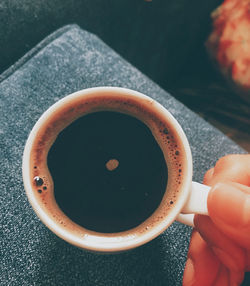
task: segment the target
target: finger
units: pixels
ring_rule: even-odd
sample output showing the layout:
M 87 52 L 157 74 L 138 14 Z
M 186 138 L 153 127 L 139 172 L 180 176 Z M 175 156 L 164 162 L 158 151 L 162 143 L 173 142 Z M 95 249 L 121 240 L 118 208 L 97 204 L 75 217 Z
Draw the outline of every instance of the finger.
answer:
M 223 232 L 245 248 L 250 249 L 250 187 L 236 183 L 218 183 L 210 190 L 207 203 L 209 215 L 212 220 L 216 225 Z
M 250 235 L 250 228 L 238 228 L 230 226 L 222 221 L 218 219 L 214 218 L 213 221 L 216 226 L 228 237 L 233 241 L 237 243 L 240 246 L 245 249 L 245 251 L 249 250 L 250 248 L 249 233 Z
M 214 286 L 230 286 L 230 277 L 229 272 L 224 265 L 221 265 L 221 266 L 218 273 L 213 285 Z
M 211 218 L 215 217 L 220 219 L 226 223 L 232 226 L 248 226 L 250 223 L 250 188 L 243 185 L 232 183 L 217 183 L 210 191 L 208 197 L 208 204 L 207 202 L 209 214 Z
M 250 154 L 245 154 L 243 155 L 239 154 L 235 154 L 233 155 L 228 155 L 223 157 L 218 160 L 214 168 L 213 172 L 213 174 L 211 170 L 209 175 L 204 178 L 204 183 L 209 185 L 212 186 L 219 182 L 224 181 L 228 181 L 237 182 L 245 185 L 250 186 L 250 171 L 249 167 L 250 163 Z
M 204 176 L 203 183 L 206 185 L 211 185 L 211 183 L 210 183 L 213 177 L 214 172 L 214 168 L 212 168 L 210 169 L 206 172 Z
M 237 285 L 241 285 L 242 281 L 243 283 L 244 277 L 245 272 L 243 271 L 230 271 L 229 277 L 230 283 L 230 285 L 237 286 Z
M 183 282 L 183 286 L 194 286 L 199 285 L 208 286 L 215 286 L 240 285 L 244 278 L 244 271 L 230 271 L 226 269 L 225 265 L 218 263 L 218 259 L 211 252 L 211 250 L 206 242 L 204 241 L 196 230 L 194 230 L 192 236 L 190 244 L 186 266 L 184 273 Z
M 217 276 L 220 267 L 220 263 L 217 257 L 213 253 L 205 241 L 204 241 L 196 230 L 194 230 L 191 238 L 186 266 L 184 271 L 183 282 L 183 286 L 201 286 L 199 285 L 208 286 L 214 286 L 213 281 L 214 282 Z
M 213 285 L 211 286 L 240 286 L 244 278 L 244 272 L 242 271 L 236 271 L 238 272 L 229 271 L 222 263 L 218 273 Z
M 194 219 L 194 223 L 196 228 L 198 229 L 201 236 L 208 244 L 210 246 L 214 253 L 225 266 L 229 269 L 233 271 L 244 271 L 246 267 L 246 253 L 243 248 L 239 246 L 222 232 L 216 226 L 208 216 L 196 215 Z

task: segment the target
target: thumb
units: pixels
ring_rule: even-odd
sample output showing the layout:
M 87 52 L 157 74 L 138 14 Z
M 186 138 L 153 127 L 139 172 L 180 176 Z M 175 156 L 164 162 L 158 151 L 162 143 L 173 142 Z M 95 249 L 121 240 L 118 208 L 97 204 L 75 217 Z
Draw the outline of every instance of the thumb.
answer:
M 250 226 L 250 187 L 238 183 L 230 182 L 225 183 L 217 183 L 210 191 L 208 197 L 208 211 L 211 218 L 222 222 L 227 225 L 235 227 L 239 227 Z
M 250 249 L 250 187 L 237 183 L 230 182 L 228 183 L 219 183 L 214 186 L 210 191 L 208 197 L 208 203 L 207 203 L 209 215 L 213 222 L 223 233 L 236 242 L 241 246 L 246 249 Z

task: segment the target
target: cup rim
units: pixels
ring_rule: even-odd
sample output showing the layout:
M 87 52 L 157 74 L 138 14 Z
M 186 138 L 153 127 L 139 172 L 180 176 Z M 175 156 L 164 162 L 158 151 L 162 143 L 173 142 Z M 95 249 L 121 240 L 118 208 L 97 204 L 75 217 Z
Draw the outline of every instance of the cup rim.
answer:
M 190 194 L 193 168 L 191 150 L 185 134 L 181 126 L 168 110 L 155 100 L 140 92 L 131 89 L 119 87 L 102 86 L 84 89 L 70 94 L 61 99 L 48 108 L 41 116 L 35 124 L 30 133 L 26 142 L 23 155 L 22 170 L 23 180 L 26 193 L 29 201 L 35 212 L 42 222 L 53 232 L 58 236 L 75 246 L 92 251 L 99 252 L 106 252 L 110 253 L 114 252 L 118 252 L 134 248 L 142 245 L 150 241 L 167 229 L 176 218 L 181 211 L 187 201 Z M 122 235 L 124 232 L 120 232 L 115 236 L 102 236 L 102 233 L 96 233 L 99 235 L 85 235 L 84 238 L 80 238 L 66 230 L 63 226 L 59 226 L 41 207 L 35 196 L 30 180 L 30 166 L 29 161 L 33 141 L 34 141 L 36 134 L 48 117 L 51 114 L 57 109 L 73 98 L 85 96 L 85 94 L 96 93 L 101 93 L 105 91 L 115 92 L 121 94 L 129 94 L 137 97 L 138 98 L 149 100 L 163 114 L 175 129 L 179 137 L 182 142 L 185 153 L 187 165 L 186 175 L 183 181 L 181 192 L 182 192 L 175 204 L 175 206 L 161 222 L 142 234 L 137 236 L 131 235 Z

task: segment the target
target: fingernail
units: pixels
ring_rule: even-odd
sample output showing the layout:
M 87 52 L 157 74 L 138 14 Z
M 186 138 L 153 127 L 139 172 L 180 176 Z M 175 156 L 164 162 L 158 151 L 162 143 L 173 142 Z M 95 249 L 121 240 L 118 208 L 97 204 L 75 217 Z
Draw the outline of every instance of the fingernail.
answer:
M 194 264 L 191 258 L 188 258 L 186 262 L 186 265 L 183 278 L 183 286 L 189 286 L 193 285 L 195 276 L 195 273 Z
M 212 249 L 215 254 L 224 265 L 228 268 L 235 271 L 239 271 L 238 266 L 237 268 L 237 263 L 230 255 L 221 249 L 216 247 L 212 247 Z
M 250 196 L 246 194 L 236 187 L 230 184 L 218 183 L 211 190 L 208 196 L 208 210 L 211 217 L 217 218 L 228 224 L 232 226 L 241 226 L 246 225 L 250 223 Z

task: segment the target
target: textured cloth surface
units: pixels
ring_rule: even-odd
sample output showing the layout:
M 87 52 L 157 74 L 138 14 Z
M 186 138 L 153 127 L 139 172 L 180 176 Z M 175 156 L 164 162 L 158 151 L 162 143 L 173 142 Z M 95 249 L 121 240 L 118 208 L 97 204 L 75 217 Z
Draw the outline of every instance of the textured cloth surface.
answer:
M 144 93 L 155 99 L 165 106 L 177 119 L 182 126 L 189 140 L 193 154 L 194 174 L 194 180 L 201 182 L 205 171 L 213 165 L 218 158 L 228 153 L 239 153 L 244 151 L 222 134 L 193 113 L 128 63 L 94 35 L 84 31 L 75 25 L 65 27 L 53 34 L 2 75 L 0 86 L 0 219 L 0 254 L 1 258 L 0 269 L 0 285 L 144 285 L 181 285 L 183 272 L 188 246 L 191 228 L 176 222 L 157 238 L 143 247 L 124 253 L 113 255 L 100 255 L 86 252 L 68 244 L 56 236 L 41 223 L 33 211 L 27 200 L 23 186 L 21 173 L 22 157 L 25 142 L 32 127 L 41 114 L 51 105 L 59 99 L 70 93 L 85 88 L 97 86 L 119 86 L 134 89 Z
M 222 0 L 203 1 L 195 0 L 190 1 L 182 0 L 159 0 L 150 2 L 143 0 L 50 0 L 37 1 L 30 0 L 0 0 L 0 73 L 8 67 L 51 32 L 63 25 L 76 23 L 83 28 L 96 34 L 133 64 L 163 86 L 165 81 L 169 81 L 183 66 L 185 61 L 191 57 L 194 61 L 197 56 L 197 46 L 202 45 L 209 28 L 209 16 L 211 12 Z

